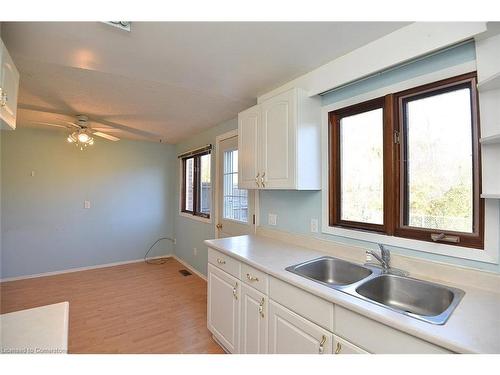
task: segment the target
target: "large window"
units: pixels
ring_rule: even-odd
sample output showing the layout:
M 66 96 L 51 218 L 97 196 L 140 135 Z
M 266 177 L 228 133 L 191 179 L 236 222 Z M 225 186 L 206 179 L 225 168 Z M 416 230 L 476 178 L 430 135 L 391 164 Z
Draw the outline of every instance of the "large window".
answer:
M 210 148 L 204 149 L 197 152 L 193 152 L 186 155 L 181 155 L 182 177 L 181 200 L 181 212 L 205 218 L 210 218 L 212 193 L 211 180 L 211 157 Z
M 330 175 L 329 186 L 330 208 L 330 225 L 382 232 L 389 235 L 477 248 L 483 248 L 483 202 L 480 198 L 480 180 L 476 75 L 471 73 L 398 93 L 330 113 Z

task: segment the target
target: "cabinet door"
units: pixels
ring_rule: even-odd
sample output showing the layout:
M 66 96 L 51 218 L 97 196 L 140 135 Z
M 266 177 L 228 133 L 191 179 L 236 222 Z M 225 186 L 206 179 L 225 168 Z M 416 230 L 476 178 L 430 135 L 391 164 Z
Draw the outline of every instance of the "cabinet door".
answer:
M 332 348 L 333 334 L 287 309 L 271 300 L 269 311 L 269 353 L 278 354 L 317 354 L 332 353 Z
M 342 338 L 335 335 L 334 334 L 333 349 L 335 354 L 369 354 L 368 352 L 360 348 L 346 340 Z
M 238 353 L 239 331 L 239 320 L 240 306 L 239 302 L 240 292 L 240 281 L 221 270 L 209 264 L 208 267 L 208 328 L 229 353 Z
M 241 293 L 240 338 L 240 353 L 245 354 L 267 354 L 268 330 L 268 300 L 267 296 L 251 287 L 243 284 Z
M 2 48 L 1 61 L 1 74 L 0 87 L 2 88 L 2 92 L 6 100 L 5 105 L 0 106 L 0 119 L 4 121 L 10 128 L 15 129 L 16 127 L 17 103 L 19 80 L 19 74 L 10 56 L 3 43 L 0 43 L 0 48 Z
M 264 173 L 264 182 L 265 188 L 275 189 L 294 189 L 296 186 L 296 159 L 296 144 L 295 140 L 296 134 L 296 105 L 297 99 L 295 90 L 291 90 L 276 96 L 262 103 L 261 150 L 261 174 Z
M 259 151 L 260 151 L 258 139 L 261 120 L 261 109 L 258 105 L 238 114 L 238 180 L 240 188 L 249 189 L 256 189 L 260 186 L 259 159 Z

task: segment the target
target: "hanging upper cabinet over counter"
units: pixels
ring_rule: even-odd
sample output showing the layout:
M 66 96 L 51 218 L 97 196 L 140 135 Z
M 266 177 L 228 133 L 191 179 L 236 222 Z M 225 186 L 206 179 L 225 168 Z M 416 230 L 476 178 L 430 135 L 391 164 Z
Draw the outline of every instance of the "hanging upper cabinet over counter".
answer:
M 303 90 L 294 88 L 269 99 L 240 113 L 238 117 L 239 183 L 240 188 L 250 189 L 319 190 L 321 185 L 320 135 L 321 131 L 320 122 L 320 98 L 310 98 Z
M 19 73 L 14 64 L 3 42 L 0 39 L 0 129 L 16 129 L 17 103 L 19 81 Z

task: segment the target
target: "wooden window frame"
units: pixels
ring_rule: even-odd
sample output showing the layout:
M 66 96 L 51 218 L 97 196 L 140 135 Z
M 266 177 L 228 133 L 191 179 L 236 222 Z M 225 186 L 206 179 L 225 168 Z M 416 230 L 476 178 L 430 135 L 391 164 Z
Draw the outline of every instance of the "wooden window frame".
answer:
M 388 229 L 387 224 L 388 218 L 384 210 L 384 215 L 383 224 L 366 223 L 354 221 L 342 220 L 341 215 L 341 160 L 340 155 L 341 149 L 340 140 L 340 123 L 343 118 L 382 108 L 383 114 L 383 138 L 385 141 L 387 129 L 386 124 L 388 121 L 386 114 L 386 99 L 382 97 L 365 102 L 340 109 L 329 113 L 329 120 L 330 124 L 329 129 L 329 167 L 330 171 L 329 176 L 329 220 L 330 226 L 334 226 L 366 230 L 378 232 L 386 232 Z M 385 176 L 385 159 L 388 151 L 384 140 L 383 149 L 383 172 Z M 385 208 L 387 186 L 387 182 L 384 175 L 384 186 L 383 203 Z
M 210 219 L 210 214 L 201 213 L 199 209 L 201 204 L 201 197 L 199 189 L 199 185 L 201 173 L 201 157 L 207 155 L 211 155 L 211 150 L 207 150 L 199 153 L 191 154 L 187 156 L 181 158 L 182 179 L 181 188 L 181 212 L 187 214 L 207 219 Z M 193 210 L 186 210 L 186 161 L 189 159 L 193 159 L 194 166 L 193 167 L 194 171 L 193 182 Z
M 374 232 L 387 235 L 424 241 L 441 243 L 478 249 L 484 249 L 484 199 L 480 199 L 481 179 L 479 110 L 477 88 L 477 76 L 476 71 L 429 84 L 420 86 L 354 105 L 336 110 L 329 113 L 328 136 L 329 147 L 328 151 L 329 165 L 328 189 L 329 205 L 328 210 L 329 226 Z M 404 225 L 404 220 L 407 209 L 405 195 L 406 184 L 405 179 L 406 173 L 404 155 L 406 144 L 403 111 L 403 104 L 410 98 L 430 97 L 435 94 L 453 91 L 460 86 L 469 87 L 471 92 L 472 144 L 473 170 L 473 233 L 446 231 L 412 227 Z M 345 117 L 369 111 L 378 108 L 382 108 L 384 112 L 383 119 L 383 165 L 384 191 L 383 198 L 384 218 L 383 225 L 341 220 L 340 167 L 340 120 Z M 459 236 L 459 242 L 455 243 L 444 240 L 432 240 L 431 234 L 441 234 L 448 236 Z
M 477 90 L 477 76 L 474 72 L 454 77 L 403 91 L 394 95 L 395 110 L 394 115 L 395 130 L 399 133 L 399 144 L 395 145 L 396 156 L 394 160 L 394 189 L 398 198 L 394 208 L 397 219 L 394 232 L 395 236 L 402 237 L 479 249 L 484 249 L 484 200 L 480 198 L 481 184 L 480 143 L 479 108 Z M 453 91 L 461 87 L 466 87 L 471 90 L 472 156 L 473 188 L 473 233 L 468 233 L 445 230 L 412 227 L 404 223 L 408 211 L 407 186 L 406 158 L 407 146 L 404 110 L 405 103 L 410 99 L 415 100 Z M 446 241 L 433 241 L 430 234 L 441 234 L 448 236 L 455 236 L 459 238 L 459 243 L 453 243 Z

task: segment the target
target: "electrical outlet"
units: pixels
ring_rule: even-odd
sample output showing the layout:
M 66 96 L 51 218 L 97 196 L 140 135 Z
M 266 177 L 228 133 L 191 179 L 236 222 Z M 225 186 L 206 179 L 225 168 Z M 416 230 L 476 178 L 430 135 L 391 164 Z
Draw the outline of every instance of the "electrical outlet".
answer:
M 84 209 L 90 209 L 91 205 L 90 201 L 89 200 L 85 200 L 84 203 Z
M 194 256 L 197 256 L 197 248 L 193 248 L 193 252 Z
M 268 225 L 275 226 L 277 225 L 277 214 L 269 213 L 268 216 Z
M 173 244 L 176 245 L 176 238 L 173 239 Z
M 316 218 L 311 218 L 310 225 L 310 231 L 313 233 L 318 233 L 318 219 Z

